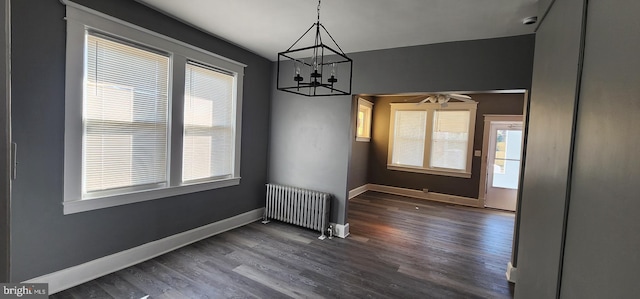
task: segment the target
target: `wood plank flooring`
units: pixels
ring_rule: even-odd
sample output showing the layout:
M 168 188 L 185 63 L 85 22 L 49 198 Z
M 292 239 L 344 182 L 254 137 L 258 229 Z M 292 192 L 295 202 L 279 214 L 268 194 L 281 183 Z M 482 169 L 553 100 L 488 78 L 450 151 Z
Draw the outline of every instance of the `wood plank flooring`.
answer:
M 349 204 L 349 219 L 351 235 L 345 239 L 317 240 L 317 232 L 273 221 L 265 225 L 258 222 L 209 238 L 142 263 L 105 276 L 51 296 L 51 298 L 168 298 L 512 298 L 513 288 L 505 279 L 505 269 L 510 257 L 514 217 L 512 213 L 455 206 L 372 192 L 368 192 L 351 200 Z

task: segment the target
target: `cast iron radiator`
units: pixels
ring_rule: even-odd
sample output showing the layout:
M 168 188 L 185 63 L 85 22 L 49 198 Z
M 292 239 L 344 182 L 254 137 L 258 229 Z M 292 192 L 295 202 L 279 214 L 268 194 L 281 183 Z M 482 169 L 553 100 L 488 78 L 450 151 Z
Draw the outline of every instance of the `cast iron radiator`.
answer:
M 297 225 L 322 232 L 319 239 L 325 239 L 325 233 L 329 224 L 329 213 L 331 194 L 312 190 L 274 184 L 266 184 L 266 206 L 264 216 L 263 223 L 267 223 L 272 219 Z

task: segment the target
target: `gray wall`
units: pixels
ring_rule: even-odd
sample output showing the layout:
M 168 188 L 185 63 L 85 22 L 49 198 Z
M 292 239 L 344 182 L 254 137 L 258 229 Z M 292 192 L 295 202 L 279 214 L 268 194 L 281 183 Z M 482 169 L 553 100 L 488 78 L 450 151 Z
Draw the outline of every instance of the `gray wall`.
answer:
M 351 140 L 350 119 L 352 105 L 350 96 L 339 96 L 315 98 L 305 97 L 279 91 L 274 91 L 272 103 L 270 147 L 269 182 L 321 191 L 333 194 L 333 200 L 331 204 L 331 221 L 344 225 L 346 212 L 348 157 Z
M 353 53 L 348 54 L 354 61 L 352 94 L 382 94 L 412 92 L 475 90 L 530 89 L 534 44 L 534 35 L 513 37 L 437 44 Z M 361 149 L 352 150 L 352 128 L 354 113 L 351 97 L 343 96 L 324 98 L 307 98 L 273 90 L 272 101 L 269 178 L 273 182 L 309 188 L 334 193 L 332 220 L 341 224 L 346 223 L 349 164 L 353 159 L 353 153 L 358 153 Z
M 640 135 L 637 131 L 640 126 L 640 25 L 637 14 L 640 10 L 640 2 L 636 0 L 616 1 L 589 1 L 588 6 L 583 69 L 579 103 L 570 199 L 561 287 L 561 298 L 634 298 L 640 295 L 638 280 L 640 276 L 640 221 L 638 217 L 640 206 L 638 187 L 640 180 Z
M 535 37 L 533 34 L 513 37 L 444 43 L 364 52 L 348 54 L 354 61 L 353 90 L 355 94 L 387 94 L 411 92 L 461 91 L 483 91 L 509 89 L 530 89 Z
M 552 9 L 542 22 L 536 36 L 536 47 L 530 105 L 527 153 L 522 187 L 518 255 L 518 279 L 515 292 L 517 298 L 555 298 L 558 285 L 558 271 L 562 252 L 564 216 L 567 196 L 574 126 L 574 117 L 576 105 L 576 94 L 581 40 L 582 8 L 584 0 L 565 0 L 556 1 Z
M 415 97 L 409 97 L 376 97 L 374 115 L 375 122 L 369 164 L 369 183 L 419 190 L 427 188 L 432 192 L 435 192 L 473 198 L 478 198 L 481 167 L 481 157 L 472 157 L 472 178 L 463 178 L 398 171 L 387 169 L 388 157 L 390 114 L 390 103 L 399 103 Z M 519 115 L 523 114 L 524 94 L 496 94 L 485 93 L 481 94 L 471 94 L 474 100 L 478 101 L 473 150 L 482 150 L 483 146 L 484 114 Z
M 11 281 L 21 281 L 69 267 L 223 219 L 264 206 L 264 187 L 267 172 L 268 120 L 271 86 L 271 62 L 237 47 L 180 23 L 133 1 L 123 0 L 99 1 L 83 0 L 78 2 L 100 11 L 246 64 L 244 83 L 242 138 L 241 184 L 236 186 L 63 216 L 63 189 L 65 34 L 66 28 L 64 7 L 59 1 L 45 0 L 12 2 L 13 26 L 13 83 L 13 137 L 20 147 L 18 177 L 13 186 L 11 263 L 13 267 Z
M 356 141 L 355 135 L 356 135 L 357 116 L 358 104 L 358 98 L 362 98 L 373 103 L 376 98 L 369 96 L 353 96 L 353 102 L 351 124 L 351 150 L 348 174 L 348 190 L 352 190 L 356 188 L 360 187 L 369 183 L 368 176 L 368 164 L 371 141 L 367 142 Z M 372 130 L 373 128 L 373 121 L 372 123 Z M 375 109 L 375 104 L 373 108 Z

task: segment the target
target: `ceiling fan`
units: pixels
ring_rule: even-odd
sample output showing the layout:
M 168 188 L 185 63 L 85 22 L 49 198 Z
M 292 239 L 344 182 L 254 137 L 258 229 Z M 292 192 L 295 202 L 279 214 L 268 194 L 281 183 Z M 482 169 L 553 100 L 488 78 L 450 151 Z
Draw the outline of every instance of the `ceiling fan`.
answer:
M 436 103 L 441 105 L 441 107 L 447 107 L 448 105 L 447 103 L 452 99 L 458 100 L 464 102 L 474 102 L 470 96 L 461 94 L 449 93 L 436 93 L 432 94 L 427 94 L 421 95 L 404 101 L 407 102 L 412 102 L 416 100 L 421 100 L 415 104 L 419 105 L 428 102 L 432 103 Z
M 470 96 L 461 94 L 456 94 L 452 93 L 450 94 L 432 94 L 428 95 L 422 100 L 418 103 L 424 103 L 428 102 L 433 103 L 438 103 L 444 106 L 452 99 L 458 100 L 464 102 L 474 102 Z

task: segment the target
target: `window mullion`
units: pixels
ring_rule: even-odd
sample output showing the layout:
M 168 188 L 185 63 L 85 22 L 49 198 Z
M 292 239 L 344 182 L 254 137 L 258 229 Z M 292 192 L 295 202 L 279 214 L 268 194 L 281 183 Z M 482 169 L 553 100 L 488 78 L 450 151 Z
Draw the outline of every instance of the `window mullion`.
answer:
M 470 113 L 469 127 L 468 134 L 467 154 L 467 158 L 466 171 L 471 172 L 474 154 L 473 155 L 474 150 L 475 130 L 476 124 L 477 110 L 477 106 L 469 109 Z
M 389 136 L 387 148 L 388 148 L 387 155 L 387 164 L 389 165 L 393 164 L 393 154 L 396 149 L 394 146 L 395 138 L 395 126 L 396 118 L 397 106 L 391 105 L 390 113 L 389 132 L 388 136 Z
M 434 112 L 435 110 L 429 107 L 424 108 L 427 112 L 427 118 L 425 132 L 424 156 L 423 161 L 423 168 L 431 168 L 431 152 L 433 132 Z
M 183 147 L 184 99 L 185 89 L 185 70 L 187 62 L 187 58 L 183 56 L 174 54 L 172 58 L 171 85 L 171 95 L 170 104 L 172 108 L 170 114 L 170 136 L 169 155 L 170 159 L 168 165 L 170 177 L 170 186 L 177 186 L 181 185 L 182 179 Z

